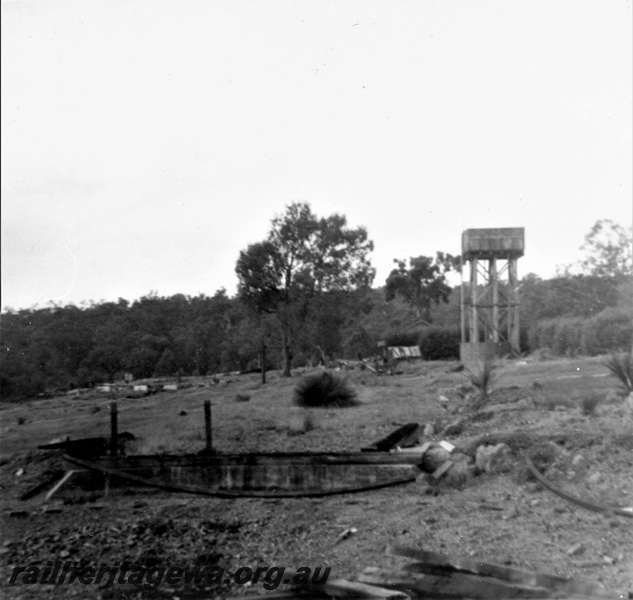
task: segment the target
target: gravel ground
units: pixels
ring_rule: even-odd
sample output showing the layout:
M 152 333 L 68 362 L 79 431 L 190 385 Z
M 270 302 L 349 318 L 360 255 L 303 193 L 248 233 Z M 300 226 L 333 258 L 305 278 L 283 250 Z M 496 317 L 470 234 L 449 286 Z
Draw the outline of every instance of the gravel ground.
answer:
M 610 390 L 614 383 L 602 377 L 599 361 L 583 360 L 551 363 L 505 364 L 499 389 L 493 394 L 486 417 L 473 421 L 466 412 L 468 400 L 459 389 L 466 380 L 450 370 L 455 364 L 425 364 L 408 367 L 401 376 L 378 378 L 355 372 L 347 374 L 362 403 L 354 409 L 315 411 L 316 429 L 296 436 L 288 424 L 302 412 L 288 406 L 297 377 L 287 381 L 274 377 L 263 387 L 254 376 L 235 377 L 212 388 L 193 387 L 176 392 L 159 394 L 121 406 L 120 427 L 138 433 L 142 449 L 180 451 L 204 445 L 199 429 L 202 398 L 212 398 L 214 414 L 214 443 L 226 451 L 279 450 L 351 450 L 381 437 L 405 422 L 433 423 L 438 431 L 457 418 L 466 418 L 461 433 L 450 438 L 453 443 L 485 434 L 517 434 L 509 462 L 501 472 L 480 474 L 457 487 L 448 480 L 435 483 L 423 474 L 415 483 L 362 493 L 321 498 L 228 500 L 157 491 L 111 490 L 106 498 L 100 489 L 88 492 L 68 487 L 46 502 L 42 495 L 20 502 L 19 495 L 62 470 L 59 453 L 35 449 L 56 435 L 107 434 L 107 400 L 90 394 L 77 400 L 55 399 L 2 408 L 1 508 L 0 593 L 3 598 L 203 598 L 268 593 L 261 583 L 248 586 L 227 583 L 171 585 L 164 581 L 153 591 L 129 584 L 9 585 L 12 569 L 63 561 L 75 566 L 218 567 L 230 575 L 242 567 L 330 568 L 331 577 L 353 578 L 367 566 L 392 567 L 407 562 L 386 553 L 388 546 L 399 544 L 559 575 L 597 581 L 625 595 L 633 589 L 633 519 L 585 510 L 544 490 L 526 474 L 523 461 L 526 451 L 543 457 L 546 477 L 571 493 L 616 506 L 633 506 L 633 430 L 623 407 Z M 594 416 L 582 415 L 581 401 L 594 393 L 601 399 Z M 340 534 L 352 527 L 357 531 L 339 543 Z M 249 394 L 250 401 L 235 402 L 236 394 Z

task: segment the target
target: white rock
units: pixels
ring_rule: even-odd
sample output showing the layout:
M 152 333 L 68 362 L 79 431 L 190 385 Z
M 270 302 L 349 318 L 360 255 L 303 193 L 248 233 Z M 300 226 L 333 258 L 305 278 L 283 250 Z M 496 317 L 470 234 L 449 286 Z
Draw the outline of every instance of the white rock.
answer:
M 599 472 L 595 472 L 593 473 L 587 477 L 587 482 L 591 484 L 593 484 L 598 483 L 601 479 L 601 475 Z

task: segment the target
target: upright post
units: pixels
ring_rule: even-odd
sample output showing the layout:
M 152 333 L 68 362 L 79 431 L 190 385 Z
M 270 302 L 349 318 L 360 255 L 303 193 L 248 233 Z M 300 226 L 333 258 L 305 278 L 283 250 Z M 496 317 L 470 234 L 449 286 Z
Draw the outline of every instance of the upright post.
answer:
M 212 434 L 211 411 L 211 403 L 209 400 L 205 400 L 204 405 L 205 424 L 206 438 L 206 449 L 210 451 L 212 448 Z
M 116 456 L 118 452 L 118 411 L 116 402 L 112 402 L 110 405 L 110 418 L 111 430 L 110 449 L 110 453 L 112 456 Z
M 489 262 L 490 279 L 492 298 L 491 320 L 492 336 L 492 342 L 499 343 L 499 318 L 498 295 L 498 283 L 497 262 L 496 258 L 492 257 Z
M 261 380 L 262 384 L 266 384 L 266 347 L 265 343 L 262 343 L 261 350 Z
M 471 267 L 470 276 L 471 311 L 470 334 L 470 343 L 479 343 L 478 315 L 477 312 L 477 278 L 478 262 L 477 258 L 473 258 L 470 262 Z
M 466 343 L 465 319 L 464 304 L 464 285 L 463 276 L 464 262 L 462 261 L 460 272 L 460 316 L 461 338 L 461 342 Z
M 508 284 L 509 288 L 508 301 L 512 305 L 508 307 L 508 318 L 509 328 L 508 337 L 512 350 L 516 355 L 520 354 L 519 323 L 518 283 L 517 266 L 517 258 L 511 258 L 508 262 Z

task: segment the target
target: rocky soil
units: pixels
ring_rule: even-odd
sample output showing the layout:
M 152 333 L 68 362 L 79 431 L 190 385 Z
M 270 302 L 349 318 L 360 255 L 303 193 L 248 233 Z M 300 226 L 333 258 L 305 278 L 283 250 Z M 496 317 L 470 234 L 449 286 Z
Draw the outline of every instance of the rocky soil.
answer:
M 108 433 L 107 399 L 92 392 L 79 398 L 60 398 L 2 407 L 0 542 L 0 593 L 3 598 L 200 598 L 267 594 L 261 584 L 170 585 L 164 581 L 153 591 L 129 584 L 9 585 L 13 568 L 64 561 L 80 566 L 142 565 L 148 567 L 218 566 L 231 574 L 241 567 L 331 567 L 331 576 L 352 579 L 367 566 L 396 567 L 404 561 L 385 552 L 390 545 L 401 544 L 515 567 L 601 582 L 624 596 L 633 589 L 633 518 L 586 510 L 545 491 L 526 471 L 524 457 L 529 454 L 551 482 L 575 495 L 611 506 L 633 507 L 633 422 L 598 358 L 563 361 L 503 363 L 489 404 L 474 419 L 469 407 L 473 397 L 466 378 L 450 363 L 417 363 L 404 366 L 402 375 L 387 377 L 354 370 L 346 374 L 361 399 L 360 407 L 311 412 L 312 429 L 305 432 L 295 424 L 304 420 L 306 412 L 289 406 L 297 376 L 287 381 L 271 375 L 269 384 L 261 385 L 256 375 L 227 377 L 216 384 L 197 379 L 190 388 L 137 399 L 119 399 L 120 429 L 135 432 L 138 452 L 185 452 L 203 448 L 202 400 L 213 400 L 214 444 L 226 451 L 281 450 L 356 450 L 410 421 L 427 425 L 426 440 L 447 440 L 461 448 L 483 435 L 502 436 L 510 449 L 487 472 L 471 469 L 466 478 L 445 477 L 436 482 L 424 473 L 414 483 L 362 493 L 321 498 L 227 500 L 157 491 L 84 489 L 66 487 L 47 502 L 42 494 L 21 502 L 20 495 L 42 482 L 53 481 L 63 471 L 59 453 L 36 448 L 58 436 L 82 437 Z M 353 528 L 357 531 L 341 541 L 341 533 Z M 597 399 L 593 414 L 583 413 Z

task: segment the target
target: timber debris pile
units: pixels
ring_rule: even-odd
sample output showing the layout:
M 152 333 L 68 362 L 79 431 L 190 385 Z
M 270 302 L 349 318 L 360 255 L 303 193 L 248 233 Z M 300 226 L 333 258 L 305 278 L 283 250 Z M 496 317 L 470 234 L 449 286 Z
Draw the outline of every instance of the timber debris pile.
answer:
M 358 573 L 355 580 L 336 579 L 277 595 L 278 598 L 300 598 L 304 597 L 354 598 L 400 600 L 424 598 L 441 599 L 472 599 L 556 598 L 560 600 L 605 599 L 620 599 L 625 597 L 622 593 L 608 588 L 597 582 L 568 578 L 483 562 L 466 557 L 447 555 L 419 548 L 396 546 L 387 550 L 387 554 L 412 560 L 398 568 L 368 567 Z

